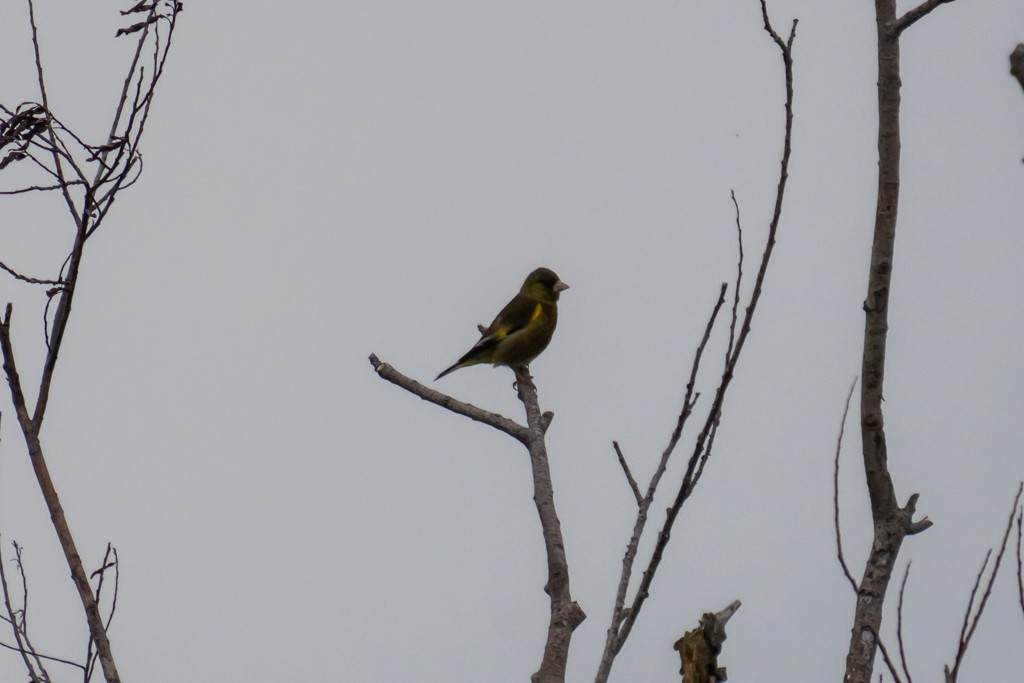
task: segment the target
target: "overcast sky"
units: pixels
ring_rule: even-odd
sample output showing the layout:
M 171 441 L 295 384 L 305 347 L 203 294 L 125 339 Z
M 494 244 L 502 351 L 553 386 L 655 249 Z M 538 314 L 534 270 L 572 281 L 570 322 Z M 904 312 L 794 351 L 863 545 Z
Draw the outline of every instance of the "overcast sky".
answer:
M 755 0 L 739 2 L 193 2 L 186 4 L 143 145 L 145 173 L 118 201 L 89 246 L 42 436 L 53 476 L 88 568 L 97 568 L 108 540 L 120 550 L 122 584 L 111 639 L 124 681 L 526 681 L 539 664 L 547 623 L 546 570 L 526 451 L 507 437 L 421 401 L 376 377 L 366 360 L 370 352 L 425 383 L 460 356 L 533 268 L 548 265 L 567 282 L 554 341 L 532 367 L 543 408 L 556 413 L 547 441 L 575 597 L 589 616 L 573 636 L 568 680 L 590 681 L 596 670 L 635 506 L 610 444 L 617 438 L 639 479 L 649 477 L 678 414 L 689 364 L 722 281 L 733 278 L 736 255 L 732 189 L 740 202 L 748 258 L 760 252 L 774 199 L 783 129 L 783 71 Z M 776 1 L 769 8 L 780 33 L 796 16 L 794 153 L 776 253 L 707 472 L 681 516 L 646 607 L 612 674 L 616 681 L 678 681 L 674 641 L 706 612 L 741 598 L 721 660 L 735 681 L 840 680 L 855 603 L 836 561 L 832 524 L 832 460 L 845 394 L 859 367 L 876 176 L 875 30 L 872 2 Z M 1024 95 L 1008 73 L 1008 54 L 1024 37 L 1024 2 L 960 0 L 913 26 L 903 37 L 903 181 L 892 296 L 885 405 L 890 464 L 899 499 L 920 492 L 918 510 L 936 525 L 905 543 L 898 567 L 913 559 L 904 622 L 913 675 L 935 681 L 952 661 L 968 595 L 987 549 L 999 542 L 1024 465 L 1024 371 L 1018 347 L 1024 335 Z M 113 36 L 125 3 L 36 1 L 52 107 L 83 136 L 102 142 L 134 44 Z M 0 454 L 0 533 L 25 545 L 34 641 L 45 653 L 80 659 L 86 627 L 6 398 Z M 0 259 L 38 277 L 55 278 L 72 230 L 57 196 L 0 200 Z M 1024 625 L 1008 558 L 963 670 L 965 681 L 1016 681 L 1024 667 Z M 871 535 L 854 409 L 842 458 L 842 520 L 847 559 L 859 577 Z M 37 100 L 25 3 L 10 1 L 0 28 L 0 102 Z M 523 420 L 508 370 L 480 366 L 459 371 L 432 386 L 482 407 Z M 38 375 L 45 290 L 2 278 L 0 300 L 14 302 L 17 352 L 26 383 Z M 701 387 L 709 401 L 725 329 L 717 332 Z M 0 681 L 25 678 L 18 657 L 0 652 Z M 660 525 L 671 494 L 666 487 L 654 505 L 652 525 Z M 894 648 L 892 610 L 883 636 Z M 679 481 L 681 456 L 665 481 Z

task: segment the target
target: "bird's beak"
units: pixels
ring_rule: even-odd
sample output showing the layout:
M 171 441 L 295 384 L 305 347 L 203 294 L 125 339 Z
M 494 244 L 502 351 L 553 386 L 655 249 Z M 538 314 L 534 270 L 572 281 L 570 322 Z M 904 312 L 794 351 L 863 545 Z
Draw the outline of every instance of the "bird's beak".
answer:
M 557 293 L 570 288 L 570 286 L 559 279 L 553 286 L 553 291 Z

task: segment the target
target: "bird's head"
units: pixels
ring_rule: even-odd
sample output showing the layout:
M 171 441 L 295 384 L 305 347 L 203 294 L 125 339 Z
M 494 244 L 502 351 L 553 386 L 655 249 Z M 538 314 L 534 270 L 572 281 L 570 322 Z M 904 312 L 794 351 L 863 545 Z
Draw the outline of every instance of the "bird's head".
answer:
M 561 291 L 568 289 L 569 285 L 560 280 L 556 273 L 550 269 L 542 267 L 533 271 L 526 279 L 521 289 L 522 293 L 537 299 L 552 301 L 557 301 Z

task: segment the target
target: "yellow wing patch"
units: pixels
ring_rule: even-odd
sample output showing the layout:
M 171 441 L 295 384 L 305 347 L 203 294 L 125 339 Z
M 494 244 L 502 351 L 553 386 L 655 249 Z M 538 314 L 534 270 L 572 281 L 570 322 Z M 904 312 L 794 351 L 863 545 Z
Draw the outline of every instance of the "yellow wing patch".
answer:
M 531 317 L 531 322 L 536 321 L 542 315 L 543 311 L 542 306 L 538 303 L 535 308 Z

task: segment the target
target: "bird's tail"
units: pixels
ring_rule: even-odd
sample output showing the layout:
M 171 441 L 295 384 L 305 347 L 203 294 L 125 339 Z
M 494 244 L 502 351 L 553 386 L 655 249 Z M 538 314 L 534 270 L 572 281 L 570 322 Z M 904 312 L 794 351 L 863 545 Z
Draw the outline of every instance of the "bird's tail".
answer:
M 436 377 L 434 381 L 436 381 L 456 370 L 464 366 L 461 360 L 444 370 Z
M 435 381 L 458 369 L 486 362 L 490 362 L 490 356 L 488 355 L 496 342 L 494 339 L 485 337 L 478 341 L 476 345 L 467 352 L 452 365 L 440 373 L 435 379 Z

